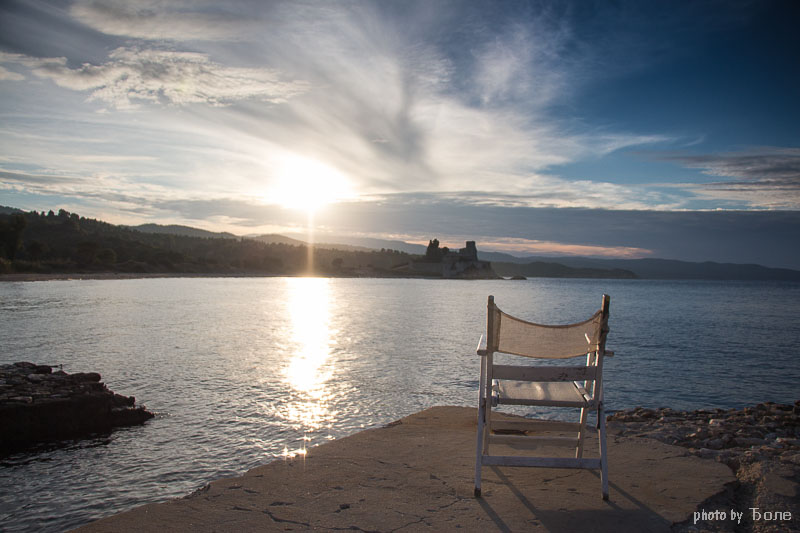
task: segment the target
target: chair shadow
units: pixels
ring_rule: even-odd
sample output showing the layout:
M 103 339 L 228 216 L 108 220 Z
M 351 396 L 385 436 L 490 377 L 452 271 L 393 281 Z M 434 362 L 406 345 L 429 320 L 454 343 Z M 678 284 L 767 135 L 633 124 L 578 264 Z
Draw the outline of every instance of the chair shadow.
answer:
M 585 530 L 589 523 L 591 531 L 603 531 L 616 532 L 623 530 L 647 532 L 661 532 L 670 530 L 671 522 L 660 515 L 640 500 L 613 482 L 609 482 L 611 493 L 609 501 L 603 501 L 603 508 L 590 510 L 546 510 L 538 508 L 514 483 L 499 467 L 492 465 L 491 469 L 502 483 L 511 491 L 514 496 L 528 511 L 532 519 L 541 524 L 544 529 L 555 532 Z M 485 498 L 478 498 L 479 504 L 486 514 L 494 523 L 500 531 L 507 532 L 513 530 Z M 619 497 L 631 503 L 634 509 L 624 508 L 613 501 Z M 599 474 L 593 471 L 589 472 L 597 478 L 599 484 Z
M 502 519 L 486 500 L 487 499 L 480 497 L 482 498 L 477 498 L 478 503 L 490 519 L 494 522 L 497 527 L 499 531 L 506 533 L 510 533 L 512 530 Z

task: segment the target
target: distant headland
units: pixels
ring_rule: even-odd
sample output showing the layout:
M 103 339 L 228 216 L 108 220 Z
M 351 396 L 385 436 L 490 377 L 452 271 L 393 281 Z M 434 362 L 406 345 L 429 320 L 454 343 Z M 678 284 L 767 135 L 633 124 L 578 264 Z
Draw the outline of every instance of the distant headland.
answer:
M 238 236 L 228 233 L 216 233 L 185 226 L 148 224 L 135 227 L 115 225 L 66 211 L 30 212 L 0 206 L 0 280 L 29 280 L 70 277 L 116 278 L 162 276 L 292 276 L 355 277 L 411 277 L 457 279 L 487 279 L 537 277 L 562 278 L 769 280 L 800 281 L 800 271 L 751 265 L 689 262 L 659 259 L 604 259 L 573 257 L 534 257 L 522 258 L 496 252 L 479 252 L 475 241 L 467 241 L 465 247 L 455 250 L 440 246 L 438 239 L 431 239 L 427 247 L 400 242 L 388 244 L 397 248 L 360 246 L 345 244 L 311 244 L 280 235 Z

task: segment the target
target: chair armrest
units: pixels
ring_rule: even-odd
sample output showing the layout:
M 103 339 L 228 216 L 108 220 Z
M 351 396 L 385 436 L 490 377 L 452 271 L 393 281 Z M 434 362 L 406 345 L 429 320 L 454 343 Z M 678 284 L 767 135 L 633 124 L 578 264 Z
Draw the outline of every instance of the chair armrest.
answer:
M 484 356 L 488 355 L 488 352 L 486 348 L 486 342 L 484 336 L 485 335 L 481 335 L 476 351 L 476 353 L 480 356 Z

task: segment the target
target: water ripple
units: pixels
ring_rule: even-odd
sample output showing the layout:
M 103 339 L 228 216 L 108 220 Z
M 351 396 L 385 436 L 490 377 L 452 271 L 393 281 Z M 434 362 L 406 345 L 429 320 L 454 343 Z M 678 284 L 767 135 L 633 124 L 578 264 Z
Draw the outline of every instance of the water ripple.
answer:
M 602 292 L 612 294 L 610 347 L 618 354 L 605 365 L 609 409 L 667 405 L 675 408 L 734 407 L 765 401 L 795 401 L 800 371 L 793 361 L 793 350 L 800 340 L 800 284 L 782 283 L 651 282 L 608 280 L 453 281 L 259 278 L 255 279 L 162 279 L 0 284 L 0 363 L 22 360 L 63 365 L 66 372 L 97 371 L 112 390 L 135 397 L 158 415 L 145 425 L 1 459 L 0 486 L 16 489 L 0 493 L 0 518 L 6 531 L 61 531 L 134 506 L 189 494 L 212 479 L 240 474 L 250 468 L 369 427 L 378 426 L 432 405 L 474 405 L 479 363 L 473 351 L 484 326 L 485 300 L 492 293 L 503 310 L 536 322 L 574 322 L 598 308 Z

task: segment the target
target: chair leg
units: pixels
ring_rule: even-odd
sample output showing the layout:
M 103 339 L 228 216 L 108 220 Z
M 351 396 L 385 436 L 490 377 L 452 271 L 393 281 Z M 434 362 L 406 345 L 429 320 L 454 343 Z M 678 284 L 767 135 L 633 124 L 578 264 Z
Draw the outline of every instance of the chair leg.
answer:
M 485 426 L 485 398 L 480 397 L 479 402 L 477 427 L 476 450 L 475 481 L 474 493 L 475 497 L 481 497 L 481 474 L 483 449 Z
M 483 434 L 483 454 L 490 455 L 490 446 L 489 437 L 491 433 L 492 401 L 492 394 L 490 389 L 487 389 L 487 396 L 484 400 L 485 404 L 484 409 L 484 418 L 485 422 Z
M 609 500 L 609 491 L 608 472 L 607 455 L 606 432 L 606 421 L 603 407 L 601 403 L 597 410 L 598 421 L 597 425 L 601 468 L 601 476 L 602 500 Z
M 578 444 L 576 448 L 576 453 L 575 457 L 579 459 L 583 457 L 583 452 L 585 432 L 584 427 L 586 423 L 587 417 L 587 408 L 581 408 L 581 411 L 579 421 L 580 426 L 578 436 Z

